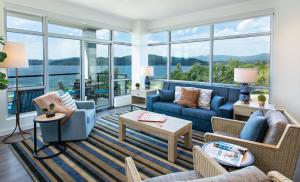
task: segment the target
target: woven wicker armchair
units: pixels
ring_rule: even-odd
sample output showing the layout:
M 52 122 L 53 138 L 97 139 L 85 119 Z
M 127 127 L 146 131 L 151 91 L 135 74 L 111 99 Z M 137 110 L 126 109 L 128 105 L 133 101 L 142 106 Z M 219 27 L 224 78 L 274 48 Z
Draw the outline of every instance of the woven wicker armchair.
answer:
M 200 146 L 194 146 L 193 149 L 193 155 L 194 169 L 202 175 L 200 176 L 207 177 L 211 177 L 223 174 L 228 172 L 218 163 L 204 152 Z M 142 179 L 136 167 L 132 158 L 130 157 L 125 158 L 126 180 L 128 182 L 142 182 Z M 268 173 L 268 177 L 274 182 L 291 182 L 291 180 L 290 180 L 281 174 L 275 171 L 272 171 Z
M 231 135 L 239 136 L 242 129 L 246 122 L 241 121 L 221 118 L 215 117 L 212 118 L 212 126 L 214 132 L 222 133 L 226 133 L 229 135 L 225 135 L 214 133 L 206 133 L 204 137 L 206 142 L 219 141 L 223 141 L 239 145 L 247 148 L 254 154 L 255 158 L 255 165 L 265 173 L 273 170 L 277 171 L 283 174 L 289 178 L 293 178 L 293 175 L 295 170 L 300 149 L 300 125 L 284 110 L 279 110 L 289 119 L 289 123 L 285 129 L 277 145 L 273 145 L 245 140 L 230 136 Z

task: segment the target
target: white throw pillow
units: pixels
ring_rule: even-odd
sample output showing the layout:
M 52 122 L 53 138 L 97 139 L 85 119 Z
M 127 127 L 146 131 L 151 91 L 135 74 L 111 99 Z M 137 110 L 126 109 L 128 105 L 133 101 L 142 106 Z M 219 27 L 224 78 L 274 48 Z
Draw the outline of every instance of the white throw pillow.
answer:
M 66 93 L 60 94 L 59 95 L 60 99 L 61 99 L 65 106 L 73 110 L 77 110 L 77 107 L 75 101 L 72 97 L 67 91 Z
M 198 107 L 204 108 L 206 109 L 210 109 L 211 93 L 212 95 L 213 90 L 208 89 L 204 89 L 192 87 L 185 87 L 175 86 L 175 98 L 174 102 L 177 103 L 178 103 L 179 99 L 180 99 L 181 93 L 182 88 L 196 90 L 200 90 L 200 93 L 198 101 Z

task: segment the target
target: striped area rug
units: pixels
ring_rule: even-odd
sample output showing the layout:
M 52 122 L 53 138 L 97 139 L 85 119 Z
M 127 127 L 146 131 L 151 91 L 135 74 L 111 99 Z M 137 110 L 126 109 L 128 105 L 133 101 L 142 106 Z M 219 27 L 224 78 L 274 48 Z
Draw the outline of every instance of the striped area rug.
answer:
M 88 139 L 84 141 L 68 142 L 66 144 L 67 148 L 66 152 L 56 157 L 50 159 L 40 160 L 35 159 L 32 155 L 33 149 L 33 139 L 24 141 L 10 146 L 24 166 L 30 173 L 35 180 L 40 181 L 125 181 L 125 174 L 124 163 L 125 157 L 129 156 L 133 157 L 136 165 L 143 179 L 180 171 L 189 170 L 193 168 L 192 161 L 192 152 L 184 147 L 182 139 L 178 142 L 178 158 L 175 164 L 167 161 L 167 141 L 133 130 L 127 129 L 126 138 L 126 142 L 118 141 L 118 116 L 124 112 L 105 116 L 98 119 L 96 125 Z M 199 134 L 193 134 L 193 145 L 203 145 L 203 135 Z M 58 150 L 54 147 L 43 150 L 43 154 L 52 154 Z M 43 144 L 40 137 L 38 143 L 39 147 Z

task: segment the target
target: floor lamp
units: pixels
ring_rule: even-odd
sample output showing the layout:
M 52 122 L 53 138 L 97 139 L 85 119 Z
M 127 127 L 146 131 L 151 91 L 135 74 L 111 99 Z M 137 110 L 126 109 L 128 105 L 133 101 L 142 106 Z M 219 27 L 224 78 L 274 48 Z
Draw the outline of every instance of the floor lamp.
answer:
M 18 84 L 19 86 L 18 73 L 18 68 L 25 68 L 29 67 L 28 59 L 27 54 L 26 48 L 24 44 L 15 42 L 7 42 L 3 47 L 3 52 L 7 53 L 7 57 L 0 65 L 1 68 L 15 68 L 16 83 L 15 92 L 16 99 L 15 103 L 16 123 L 15 127 L 12 133 L 4 138 L 2 141 L 4 143 L 9 144 L 18 142 L 31 138 L 31 134 L 26 132 L 21 129 L 20 122 L 20 104 L 19 89 Z

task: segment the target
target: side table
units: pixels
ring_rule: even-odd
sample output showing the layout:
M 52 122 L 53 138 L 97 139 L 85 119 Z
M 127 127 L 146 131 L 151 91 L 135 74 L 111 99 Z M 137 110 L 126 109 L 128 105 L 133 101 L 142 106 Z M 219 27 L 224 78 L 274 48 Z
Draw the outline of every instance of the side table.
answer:
M 147 97 L 148 96 L 152 95 L 157 93 L 157 90 L 155 89 L 144 90 L 140 89 L 141 90 L 132 90 L 131 93 L 131 101 L 132 99 L 131 106 L 131 112 L 133 109 L 133 107 L 141 108 L 142 109 L 146 109 Z
M 54 117 L 47 118 L 45 114 L 41 115 L 35 117 L 33 121 L 34 121 L 34 149 L 33 156 L 38 159 L 45 159 L 54 157 L 64 152 L 65 152 L 66 148 L 61 142 L 61 120 L 66 117 L 66 115 L 62 113 L 56 113 Z M 55 122 L 57 123 L 58 133 L 58 142 L 47 144 L 49 145 L 44 145 L 44 146 L 38 149 L 37 146 L 37 132 L 36 125 L 37 123 L 41 124 L 45 123 L 49 123 L 51 122 Z M 46 156 L 39 156 L 38 153 L 40 151 L 50 146 L 56 146 L 59 148 L 59 152 L 52 155 Z
M 254 156 L 250 151 L 246 151 L 243 158 L 240 166 L 239 167 L 231 165 L 231 164 L 226 163 L 222 161 L 216 160 L 217 162 L 223 166 L 229 171 L 232 169 L 240 169 L 254 164 L 255 160 Z M 214 142 L 211 142 L 204 144 L 202 147 L 205 152 L 209 155 L 209 153 L 213 150 L 217 148 L 215 147 L 214 146 Z

